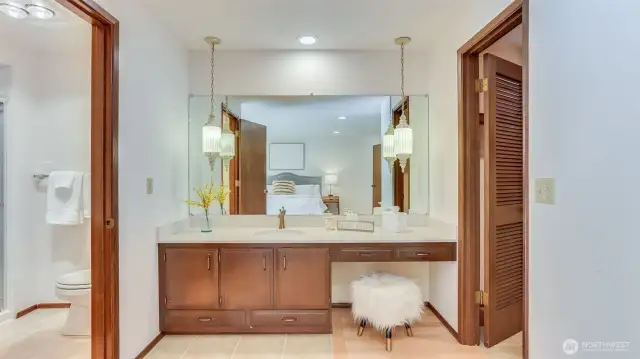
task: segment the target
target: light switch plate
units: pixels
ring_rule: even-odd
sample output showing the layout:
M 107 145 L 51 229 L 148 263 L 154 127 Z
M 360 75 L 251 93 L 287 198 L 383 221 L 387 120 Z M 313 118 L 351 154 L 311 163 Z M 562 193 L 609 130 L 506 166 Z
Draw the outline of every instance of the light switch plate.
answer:
M 536 203 L 547 204 L 555 204 L 555 179 L 551 178 L 536 178 L 535 181 L 535 199 Z
M 146 181 L 146 193 L 149 194 L 153 194 L 153 178 L 147 178 Z

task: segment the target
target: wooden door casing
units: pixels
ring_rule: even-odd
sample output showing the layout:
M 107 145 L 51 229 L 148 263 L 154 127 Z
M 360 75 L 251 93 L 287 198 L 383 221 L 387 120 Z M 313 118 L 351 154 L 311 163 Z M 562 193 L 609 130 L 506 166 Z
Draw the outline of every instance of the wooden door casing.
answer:
M 484 95 L 485 107 L 484 123 L 485 133 L 485 148 L 484 155 L 485 173 L 484 260 L 485 265 L 484 288 L 489 298 L 484 308 L 485 346 L 490 347 L 520 332 L 523 328 L 524 270 L 524 221 L 523 206 L 524 202 L 523 155 L 523 122 L 522 67 L 487 53 L 484 57 L 484 73 L 488 81 L 488 90 Z
M 219 305 L 218 276 L 218 249 L 211 250 L 196 248 L 168 248 L 165 252 L 165 261 L 164 261 L 166 309 L 217 309 Z
M 403 173 L 398 160 L 395 160 L 393 168 L 393 179 L 394 205 L 399 207 L 400 212 L 406 212 L 410 207 L 410 181 L 411 159 L 408 159 Z M 405 114 L 408 123 L 410 123 L 410 113 L 409 98 L 405 97 L 402 102 L 393 112 L 393 119 L 394 127 L 398 125 L 399 123 L 402 112 L 402 108 L 404 108 Z
M 221 249 L 220 272 L 220 285 L 221 309 L 273 309 L 273 249 L 255 248 L 245 249 Z
M 381 177 L 382 161 L 382 144 L 378 144 L 373 146 L 373 162 L 372 185 L 372 207 L 380 207 L 379 201 L 380 203 L 382 200 L 382 181 Z
M 276 252 L 276 262 L 275 297 L 277 309 L 329 309 L 331 302 L 330 274 L 331 270 L 329 252 L 329 248 L 278 248 Z
M 262 125 L 245 120 L 240 120 L 239 153 L 239 198 L 238 202 L 239 206 L 238 214 L 253 215 L 266 214 L 266 207 L 267 153 L 267 127 Z

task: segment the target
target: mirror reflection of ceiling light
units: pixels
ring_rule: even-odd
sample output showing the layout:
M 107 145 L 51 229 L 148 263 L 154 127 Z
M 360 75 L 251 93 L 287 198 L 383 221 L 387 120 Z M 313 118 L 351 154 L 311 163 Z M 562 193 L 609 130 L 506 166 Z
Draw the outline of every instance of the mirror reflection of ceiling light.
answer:
M 345 120 L 348 118 L 345 116 L 341 116 L 337 118 L 340 120 Z
M 333 131 L 333 134 L 340 134 L 340 132 L 336 130 L 337 131 Z
M 8 3 L 0 3 L 0 12 L 1 12 L 10 17 L 17 19 L 22 19 L 26 18 L 29 14 L 25 9 L 18 5 L 16 5 Z
M 49 19 L 54 17 L 56 13 L 52 10 L 46 7 L 40 5 L 30 4 L 26 5 L 26 9 L 28 12 L 30 16 L 40 19 Z
M 317 42 L 317 38 L 313 36 L 301 36 L 303 37 L 299 37 L 298 40 L 301 44 L 306 45 L 312 45 L 316 43 Z

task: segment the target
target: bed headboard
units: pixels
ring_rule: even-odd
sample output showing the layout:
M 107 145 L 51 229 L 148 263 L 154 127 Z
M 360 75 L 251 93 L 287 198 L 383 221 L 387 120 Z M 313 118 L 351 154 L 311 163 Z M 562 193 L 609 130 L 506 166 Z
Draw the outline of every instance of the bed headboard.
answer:
M 288 172 L 283 172 L 267 177 L 267 185 L 271 185 L 275 180 L 280 180 L 293 181 L 297 185 L 322 185 L 322 176 L 302 176 L 298 175 Z

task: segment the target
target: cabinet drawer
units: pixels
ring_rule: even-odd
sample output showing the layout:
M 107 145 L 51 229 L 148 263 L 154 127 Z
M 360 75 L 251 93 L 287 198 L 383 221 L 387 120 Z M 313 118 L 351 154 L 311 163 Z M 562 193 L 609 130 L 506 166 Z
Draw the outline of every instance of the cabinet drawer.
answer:
M 443 244 L 435 244 L 431 245 L 426 245 L 411 247 L 397 247 L 395 250 L 395 260 L 400 261 L 455 261 L 455 245 Z
M 251 312 L 250 320 L 251 326 L 256 327 L 266 326 L 273 327 L 285 327 L 289 326 L 296 327 L 321 327 L 330 325 L 329 316 L 329 311 L 320 310 L 300 311 L 270 310 L 257 310 Z
M 391 261 L 393 257 L 393 251 L 390 247 L 389 249 L 379 248 L 352 247 L 354 248 L 343 248 L 338 251 L 337 257 L 336 261 L 353 262 L 378 262 Z
M 245 315 L 245 311 L 237 310 L 220 311 L 198 310 L 168 310 L 165 315 L 165 322 L 163 331 L 168 332 L 191 333 L 198 333 L 207 332 L 208 329 L 212 330 L 222 327 L 241 327 L 246 325 Z

